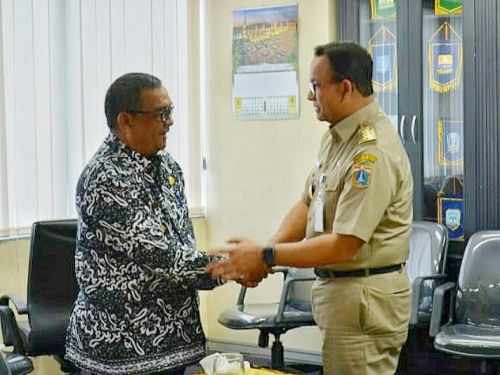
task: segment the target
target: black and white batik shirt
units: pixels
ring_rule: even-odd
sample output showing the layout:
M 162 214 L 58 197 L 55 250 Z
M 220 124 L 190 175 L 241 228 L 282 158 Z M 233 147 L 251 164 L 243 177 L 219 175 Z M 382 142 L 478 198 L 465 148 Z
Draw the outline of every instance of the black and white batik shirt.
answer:
M 220 279 L 214 279 L 204 271 L 212 257 L 197 250 L 184 192 L 184 182 L 181 169 L 169 154 L 163 151 L 152 157 L 145 157 L 129 148 L 110 133 L 81 174 L 77 187 L 76 202 L 78 214 L 78 231 L 75 266 L 80 289 L 69 323 L 66 346 L 66 358 L 83 370 L 99 374 L 145 374 L 173 369 L 197 361 L 205 355 L 205 340 L 199 317 L 197 289 L 211 289 L 223 283 Z

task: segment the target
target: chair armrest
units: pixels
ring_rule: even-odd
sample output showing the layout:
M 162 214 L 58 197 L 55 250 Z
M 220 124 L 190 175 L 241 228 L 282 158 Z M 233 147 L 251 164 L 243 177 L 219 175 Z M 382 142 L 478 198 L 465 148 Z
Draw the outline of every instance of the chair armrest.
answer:
M 28 313 L 28 308 L 26 303 L 18 294 L 10 293 L 0 297 L 0 317 L 2 334 L 4 339 L 4 343 L 9 346 L 13 345 L 14 347 L 13 353 L 18 354 L 24 354 L 26 350 L 21 336 L 15 314 L 9 306 L 11 305 L 15 307 L 17 314 L 23 315 Z
M 433 301 L 433 307 L 431 315 L 431 320 L 430 324 L 429 333 L 430 337 L 435 337 L 438 333 L 443 325 L 443 315 L 448 321 L 444 324 L 449 324 L 454 320 L 455 300 L 455 293 L 456 283 L 452 282 L 448 282 L 444 284 L 437 287 L 434 292 Z M 449 295 L 449 303 L 446 307 L 446 296 Z
M 241 286 L 236 305 L 244 305 L 244 299 L 246 294 L 247 288 L 248 287 L 242 286 Z
M 18 354 L 24 354 L 25 350 L 23 342 L 20 334 L 18 325 L 13 311 L 9 307 L 4 305 L 0 305 L 0 317 L 2 333 L 5 345 L 9 346 L 13 345 L 14 347 L 13 353 Z
M 289 271 L 289 267 L 276 266 L 272 268 L 273 272 L 274 273 L 279 272 L 284 274 L 284 277 L 286 277 Z
M 247 288 L 248 287 L 242 286 L 239 293 L 236 305 L 244 305 L 244 299 L 246 294 Z M 285 280 L 289 270 L 289 268 L 287 267 L 276 266 L 278 267 L 272 267 L 273 273 L 283 273 L 283 277 Z
M 421 299 L 421 292 L 424 281 L 431 280 L 440 280 L 444 281 L 446 278 L 446 274 L 440 274 L 438 275 L 434 275 L 419 277 L 415 278 L 412 285 L 412 292 L 413 296 L 412 300 L 410 321 L 410 325 L 416 325 L 418 322 L 418 315 Z
M 5 362 L 10 371 L 9 374 L 12 375 L 22 375 L 27 374 L 32 372 L 34 368 L 31 359 L 24 355 L 15 354 L 11 353 L 6 356 Z M 1 371 L 0 373 L 4 374 Z
M 0 297 L 0 305 L 3 306 L 9 306 L 9 302 L 13 302 L 12 303 L 16 309 L 17 314 L 27 314 L 28 310 L 26 302 L 18 295 L 13 293 L 9 293 L 4 295 Z
M 298 276 L 300 277 L 288 277 L 285 281 L 283 287 L 282 294 L 280 300 L 276 317 L 276 321 L 277 323 L 281 323 L 283 319 L 283 316 L 288 297 L 289 289 L 292 283 L 296 282 L 311 281 L 315 281 L 317 277 L 302 277 Z

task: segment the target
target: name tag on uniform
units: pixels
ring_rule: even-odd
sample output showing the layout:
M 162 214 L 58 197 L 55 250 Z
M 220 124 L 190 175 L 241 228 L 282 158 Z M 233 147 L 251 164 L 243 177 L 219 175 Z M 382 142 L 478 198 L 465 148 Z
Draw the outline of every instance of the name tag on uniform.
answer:
M 323 220 L 323 216 L 324 204 L 322 200 L 318 199 L 315 203 L 314 208 L 314 231 L 317 232 L 322 232 L 324 231 Z
M 324 232 L 323 217 L 324 205 L 323 196 L 324 184 L 326 180 L 326 176 L 323 172 L 319 178 L 319 191 L 317 195 L 316 199 L 314 203 L 314 232 Z

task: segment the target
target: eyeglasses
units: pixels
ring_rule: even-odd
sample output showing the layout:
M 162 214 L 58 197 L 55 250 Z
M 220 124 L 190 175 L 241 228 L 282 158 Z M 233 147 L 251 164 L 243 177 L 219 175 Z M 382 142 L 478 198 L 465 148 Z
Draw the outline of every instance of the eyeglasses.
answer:
M 350 79 L 346 77 L 341 77 L 337 79 L 330 82 L 322 83 L 324 84 L 319 84 L 315 81 L 310 81 L 309 84 L 310 91 L 314 97 L 315 95 L 316 97 L 317 88 L 329 84 L 334 84 L 339 83 L 343 80 L 346 79 Z
M 319 88 L 328 84 L 332 84 L 336 82 L 328 82 L 320 84 L 319 84 L 315 81 L 311 81 L 309 82 L 310 88 L 310 90 L 313 96 L 316 96 L 317 90 L 317 88 Z
M 309 83 L 310 87 L 310 91 L 314 97 L 316 94 L 316 89 L 317 85 L 315 81 L 310 81 Z
M 168 107 L 164 107 L 156 111 L 149 111 L 133 110 L 125 111 L 136 114 L 153 115 L 158 116 L 158 119 L 165 123 L 170 118 L 172 114 L 174 109 L 174 105 L 172 105 Z

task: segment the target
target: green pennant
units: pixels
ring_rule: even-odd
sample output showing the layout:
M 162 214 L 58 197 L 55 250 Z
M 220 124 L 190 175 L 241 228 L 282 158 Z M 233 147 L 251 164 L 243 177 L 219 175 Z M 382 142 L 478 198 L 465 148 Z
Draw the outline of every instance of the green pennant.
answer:
M 458 13 L 462 13 L 462 6 L 463 0 L 435 0 L 435 14 L 445 14 Z
M 370 0 L 371 8 L 371 19 L 379 19 L 392 18 L 396 17 L 396 0 Z

